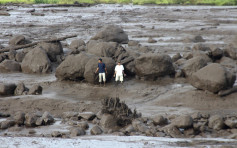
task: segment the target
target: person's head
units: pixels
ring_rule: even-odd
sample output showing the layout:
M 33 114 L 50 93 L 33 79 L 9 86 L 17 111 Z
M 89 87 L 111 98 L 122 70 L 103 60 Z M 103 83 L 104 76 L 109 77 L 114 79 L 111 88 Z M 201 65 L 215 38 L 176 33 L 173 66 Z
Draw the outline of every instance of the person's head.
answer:
M 102 59 L 101 58 L 97 61 L 100 63 L 102 63 Z
M 121 65 L 121 63 L 122 62 L 118 61 L 118 65 Z

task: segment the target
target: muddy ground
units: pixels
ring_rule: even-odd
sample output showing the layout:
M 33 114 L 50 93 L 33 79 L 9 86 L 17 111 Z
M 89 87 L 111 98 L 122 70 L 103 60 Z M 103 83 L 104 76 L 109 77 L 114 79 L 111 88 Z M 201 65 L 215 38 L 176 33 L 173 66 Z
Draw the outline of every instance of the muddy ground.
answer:
M 0 6 L 0 9 L 8 9 L 9 16 L 0 16 L 0 45 L 7 46 L 10 37 L 17 34 L 22 34 L 32 41 L 36 41 L 55 36 L 59 37 L 65 35 L 78 34 L 77 38 L 82 39 L 87 42 L 99 30 L 104 26 L 110 24 L 115 24 L 121 26 L 129 36 L 129 39 L 139 41 L 142 45 L 151 47 L 154 52 L 165 53 L 172 56 L 178 52 L 182 54 L 189 51 L 187 47 L 191 48 L 195 43 L 189 40 L 197 35 L 201 35 L 206 41 L 204 44 L 217 46 L 222 48 L 232 42 L 237 33 L 237 7 L 192 6 L 144 6 L 122 5 L 97 5 L 90 7 L 62 7 L 58 8 L 50 7 L 44 8 L 43 5 L 23 5 L 19 6 Z M 0 112 L 13 113 L 17 111 L 48 111 L 57 117 L 60 117 L 62 112 L 69 111 L 91 111 L 96 112 L 100 110 L 101 100 L 106 96 L 114 97 L 119 94 L 120 99 L 125 101 L 131 108 L 135 108 L 145 116 L 153 116 L 158 114 L 167 115 L 176 115 L 187 114 L 195 112 L 206 112 L 211 114 L 236 115 L 237 107 L 237 92 L 225 97 L 219 97 L 218 95 L 196 89 L 189 84 L 182 78 L 163 78 L 154 82 L 144 82 L 131 77 L 126 77 L 123 85 L 115 86 L 114 80 L 107 83 L 106 87 L 101 87 L 81 82 L 61 82 L 56 80 L 54 73 L 46 75 L 30 75 L 19 73 L 14 73 L 0 74 L 0 82 L 12 82 L 16 83 L 23 82 L 28 86 L 38 83 L 42 85 L 43 89 L 43 94 L 38 96 L 30 96 L 0 97 Z M 34 9 L 39 13 L 45 14 L 43 16 L 34 16 L 26 11 Z M 157 43 L 147 43 L 149 36 L 158 41 Z M 75 37 L 62 42 L 64 44 L 69 44 Z M 68 52 L 67 47 L 63 51 Z

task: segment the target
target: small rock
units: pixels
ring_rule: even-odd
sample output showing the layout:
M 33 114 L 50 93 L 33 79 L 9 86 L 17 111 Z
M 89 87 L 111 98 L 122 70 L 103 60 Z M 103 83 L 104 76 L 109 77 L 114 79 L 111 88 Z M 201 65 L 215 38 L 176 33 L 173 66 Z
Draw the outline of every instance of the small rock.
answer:
M 175 54 L 172 58 L 172 61 L 175 62 L 180 59 L 182 58 L 182 57 L 180 53 Z
M 205 41 L 202 36 L 198 35 L 197 36 L 196 35 L 192 41 L 196 43 L 199 42 L 205 42 Z
M 138 46 L 139 44 L 139 42 L 138 41 L 134 41 L 130 40 L 128 43 L 128 46 Z
M 64 112 L 63 114 L 63 118 L 69 118 L 74 117 L 78 117 L 79 113 L 77 112 Z
M 237 119 L 231 118 L 226 120 L 225 119 L 225 123 L 224 121 L 225 125 L 226 125 L 231 128 L 236 128 L 237 126 Z
M 35 114 L 31 113 L 27 113 L 25 116 L 25 122 L 24 122 L 27 127 L 32 127 L 36 126 L 36 122 L 38 118 L 39 117 Z
M 85 130 L 84 130 L 81 128 L 74 128 L 70 130 L 70 136 L 73 137 L 84 135 L 86 134 Z
M 18 62 L 22 62 L 25 56 L 25 53 L 23 52 L 17 52 L 16 57 L 15 55 L 15 60 Z
M 13 95 L 14 93 L 14 89 L 15 91 L 16 85 L 14 84 L 6 84 L 0 83 L 0 95 Z
M 196 133 L 195 132 L 193 128 L 189 128 L 189 129 L 184 130 L 184 135 L 187 136 L 192 136 Z
M 24 92 L 29 90 L 28 89 L 28 88 L 25 87 L 24 83 L 19 83 L 16 88 L 14 92 L 15 95 L 23 95 Z
M 170 124 L 171 125 L 168 125 L 162 128 L 162 132 L 163 131 L 168 135 L 174 138 L 182 138 L 183 136 L 179 129 L 176 127 Z
M 0 11 L 0 16 L 10 16 L 10 14 L 6 12 Z
M 37 119 L 35 124 L 38 126 L 44 125 L 43 124 L 43 118 L 41 117 Z
M 51 134 L 52 137 L 62 137 L 62 133 L 58 131 L 53 131 Z
M 161 115 L 156 115 L 158 116 L 153 117 L 153 121 L 154 125 L 164 125 L 168 123 L 168 120 Z
M 77 123 L 77 126 L 85 130 L 89 128 L 88 122 L 85 121 Z
M 222 117 L 219 115 L 214 115 L 210 117 L 209 120 L 208 126 L 213 129 L 216 130 L 221 130 L 224 126 L 224 124 L 223 117 Z
M 117 121 L 116 120 L 112 115 L 108 114 L 103 114 L 103 115 L 100 121 L 100 125 L 104 128 L 113 128 L 117 126 Z
M 37 132 L 33 129 L 30 129 L 29 132 L 29 134 L 35 134 Z
M 96 125 L 96 126 L 93 127 L 90 131 L 91 134 L 94 135 L 99 135 L 103 133 L 103 131 L 100 127 Z
M 91 112 L 82 112 L 84 113 L 79 113 L 79 119 L 82 118 L 88 120 L 92 120 L 96 117 L 95 113 Z
M 1 123 L 1 129 L 6 129 L 15 125 L 15 121 L 13 120 L 7 120 L 2 122 Z
M 39 85 L 34 85 L 31 89 L 30 87 L 28 94 L 31 95 L 37 95 L 42 94 L 42 92 L 43 88 Z
M 148 38 L 148 43 L 155 43 L 158 42 L 151 37 Z
M 13 36 L 9 41 L 9 45 L 22 45 L 26 43 L 26 40 L 24 36 L 22 35 L 15 35 L 17 36 Z
M 129 133 L 136 131 L 135 130 L 133 126 L 131 125 L 129 125 L 129 126 L 125 128 L 125 131 Z
M 25 113 L 24 113 L 20 111 L 16 113 L 13 118 L 14 118 L 15 121 L 17 125 L 23 125 L 25 120 Z
M 50 113 L 46 111 L 47 112 L 44 112 L 43 116 L 42 114 L 43 123 L 44 125 L 48 125 L 54 122 L 54 118 L 53 117 Z

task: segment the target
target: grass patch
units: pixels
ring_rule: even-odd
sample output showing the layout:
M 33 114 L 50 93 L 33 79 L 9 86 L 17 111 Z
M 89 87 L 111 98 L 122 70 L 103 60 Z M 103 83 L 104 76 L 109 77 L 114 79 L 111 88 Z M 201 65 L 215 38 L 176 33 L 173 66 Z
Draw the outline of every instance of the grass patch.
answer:
M 16 3 L 39 4 L 72 4 L 77 1 L 77 2 L 82 3 L 122 3 L 130 3 L 142 5 L 145 4 L 156 4 L 160 5 L 162 4 L 169 5 L 173 4 L 186 5 L 219 5 L 217 6 L 226 5 L 237 5 L 237 0 L 0 0 L 0 4 L 8 3 L 13 2 L 11 3 Z

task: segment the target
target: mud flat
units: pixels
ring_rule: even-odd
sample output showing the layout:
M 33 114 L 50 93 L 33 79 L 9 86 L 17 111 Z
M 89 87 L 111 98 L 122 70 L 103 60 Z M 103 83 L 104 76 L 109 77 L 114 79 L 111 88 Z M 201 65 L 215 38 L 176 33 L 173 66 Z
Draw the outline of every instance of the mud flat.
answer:
M 45 5 L 23 5 L 21 6 L 0 6 L 1 10 L 8 10 L 9 16 L 0 16 L 0 45 L 7 47 L 9 39 L 18 34 L 22 35 L 33 42 L 55 37 L 78 34 L 76 38 L 71 38 L 61 42 L 63 47 L 63 53 L 66 55 L 70 52 L 69 45 L 74 39 L 80 39 L 86 42 L 106 25 L 118 25 L 127 33 L 130 41 L 137 41 L 143 47 L 147 46 L 148 50 L 143 50 L 135 51 L 144 54 L 147 52 L 161 54 L 167 54 L 172 57 L 179 52 L 183 57 L 191 52 L 198 43 L 208 47 L 212 46 L 224 49 L 232 44 L 236 47 L 235 41 L 237 32 L 236 28 L 237 22 L 236 18 L 237 12 L 237 7 L 195 6 L 145 6 L 123 5 L 97 5 L 89 7 L 42 7 Z M 60 119 L 52 125 L 56 129 L 64 129 L 60 132 L 69 132 L 70 128 L 67 123 L 62 122 L 61 118 L 65 112 L 92 112 L 97 113 L 102 109 L 101 102 L 104 98 L 117 96 L 131 108 L 136 110 L 142 114 L 144 118 L 152 118 L 158 115 L 162 115 L 171 122 L 178 116 L 187 115 L 192 115 L 199 112 L 202 114 L 215 115 L 221 115 L 227 119 L 232 118 L 236 119 L 237 93 L 233 93 L 227 96 L 221 97 L 208 91 L 198 90 L 190 84 L 187 78 L 183 77 L 172 78 L 168 77 L 159 78 L 154 81 L 146 81 L 135 79 L 134 75 L 126 77 L 123 85 L 116 86 L 113 79 L 104 87 L 83 82 L 67 81 L 57 81 L 55 74 L 55 70 L 58 64 L 54 64 L 50 74 L 27 74 L 15 72 L 5 73 L 0 73 L 0 83 L 18 83 L 22 82 L 29 88 L 36 84 L 43 87 L 42 95 L 5 96 L 0 98 L 0 112 L 12 115 L 20 110 L 25 113 L 36 112 L 43 112 L 48 111 L 55 117 Z M 215 139 L 199 141 L 201 139 L 175 139 L 173 145 L 169 143 L 171 137 L 178 138 L 178 137 L 166 134 L 166 139 L 149 139 L 136 145 L 135 140 L 148 137 L 133 137 L 130 139 L 133 143 L 128 142 L 121 137 L 121 141 L 116 141 L 120 144 L 131 144 L 131 147 L 146 147 L 161 146 L 160 142 L 164 142 L 167 147 L 176 146 L 199 146 L 203 145 L 218 146 L 228 143 L 231 147 L 236 144 L 236 140 Z M 11 132 L 7 130 L 1 130 L 0 135 L 4 136 L 18 136 L 17 140 L 9 144 L 10 138 L 1 137 L 1 141 L 6 145 L 11 145 L 27 136 L 33 135 L 37 137 L 45 136 L 50 137 L 52 133 L 46 133 L 48 126 L 37 129 L 33 128 L 33 132 L 27 129 Z M 222 131 L 212 134 L 209 130 L 195 137 L 187 136 L 193 138 L 200 138 L 217 137 L 229 139 L 230 138 L 236 139 L 235 125 L 231 128 L 224 126 Z M 109 137 L 103 136 L 94 137 L 90 136 L 77 139 L 65 139 L 65 144 L 72 142 L 76 143 L 74 147 L 79 146 L 82 142 L 100 141 L 102 146 L 108 142 L 102 143 Z M 233 71 L 237 72 L 236 58 L 232 64 L 225 67 L 231 67 Z M 48 147 L 56 139 L 47 139 L 41 139 L 46 141 Z M 121 44 L 123 48 L 135 49 L 127 44 Z M 27 140 L 37 143 L 37 140 L 33 138 L 24 138 Z M 203 40 L 194 38 L 200 35 Z M 111 136 L 111 141 L 114 142 L 115 137 Z M 18 145 L 24 147 L 23 142 Z M 233 85 L 237 87 L 237 82 Z M 5 117 L 1 119 L 5 121 Z M 205 122 L 209 120 L 205 118 Z

